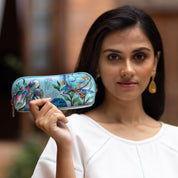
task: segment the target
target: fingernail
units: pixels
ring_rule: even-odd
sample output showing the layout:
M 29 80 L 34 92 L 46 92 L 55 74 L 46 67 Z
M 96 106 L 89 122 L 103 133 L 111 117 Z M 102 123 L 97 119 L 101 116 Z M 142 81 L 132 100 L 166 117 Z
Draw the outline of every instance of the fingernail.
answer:
M 51 101 L 51 98 L 45 98 L 46 101 Z

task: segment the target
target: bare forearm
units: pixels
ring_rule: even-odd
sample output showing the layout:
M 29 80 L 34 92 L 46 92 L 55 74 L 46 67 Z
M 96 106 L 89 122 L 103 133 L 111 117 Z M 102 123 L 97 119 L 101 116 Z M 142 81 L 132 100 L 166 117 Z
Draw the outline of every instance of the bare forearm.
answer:
M 30 109 L 33 115 L 36 125 L 45 132 L 49 135 L 56 141 L 57 147 L 57 155 L 56 178 L 76 178 L 75 174 L 73 162 L 72 157 L 72 137 L 70 132 L 66 124 L 68 121 L 63 112 L 59 110 L 56 106 L 51 103 L 51 99 L 47 98 L 46 99 L 42 99 L 34 100 L 30 102 Z M 40 106 L 43 106 L 42 109 L 38 110 Z
M 59 149 L 58 149 L 57 153 L 57 157 L 56 178 L 76 178 L 74 168 L 72 157 L 72 153 L 70 152 L 64 152 Z

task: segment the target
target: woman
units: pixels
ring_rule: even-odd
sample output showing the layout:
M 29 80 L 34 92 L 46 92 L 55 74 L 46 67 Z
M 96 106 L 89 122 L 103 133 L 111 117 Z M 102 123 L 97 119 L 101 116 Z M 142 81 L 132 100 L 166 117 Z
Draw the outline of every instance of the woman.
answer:
M 66 118 L 63 113 L 50 103 L 50 99 L 41 99 L 30 102 L 31 111 L 34 117 L 37 126 L 51 136 L 49 141 L 37 164 L 36 168 L 32 177 L 39 177 L 86 178 L 136 178 L 140 177 L 157 178 L 177 177 L 178 155 L 178 128 L 158 121 L 163 113 L 164 107 L 164 62 L 162 42 L 158 31 L 154 23 L 150 17 L 141 10 L 130 6 L 125 6 L 104 13 L 94 22 L 89 31 L 84 42 L 80 55 L 76 71 L 84 71 L 89 73 L 95 78 L 98 89 L 94 106 L 86 109 L 76 110 L 74 114 Z M 40 105 L 44 105 L 40 112 L 38 109 Z

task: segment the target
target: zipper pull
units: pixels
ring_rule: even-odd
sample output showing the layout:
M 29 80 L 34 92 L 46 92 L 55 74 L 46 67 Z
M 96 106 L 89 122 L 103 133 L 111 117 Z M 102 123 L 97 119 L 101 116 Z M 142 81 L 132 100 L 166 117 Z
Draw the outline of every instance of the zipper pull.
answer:
M 15 115 L 15 112 L 13 100 L 11 99 L 12 112 L 12 116 L 14 119 Z

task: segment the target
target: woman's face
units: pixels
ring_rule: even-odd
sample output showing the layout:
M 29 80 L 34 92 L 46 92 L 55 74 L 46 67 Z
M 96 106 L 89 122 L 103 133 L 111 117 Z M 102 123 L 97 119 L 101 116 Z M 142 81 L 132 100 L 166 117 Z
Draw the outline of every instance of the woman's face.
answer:
M 105 87 L 105 96 L 117 98 L 115 99 L 120 100 L 132 100 L 138 98 L 140 99 L 141 95 L 146 88 L 149 83 L 151 76 L 156 72 L 156 68 L 158 60 L 154 55 L 154 50 L 152 44 L 139 27 L 135 26 L 127 29 L 115 31 L 106 36 L 101 47 L 99 62 L 99 72 L 101 76 L 102 81 Z

